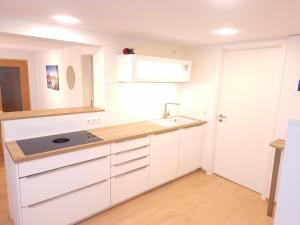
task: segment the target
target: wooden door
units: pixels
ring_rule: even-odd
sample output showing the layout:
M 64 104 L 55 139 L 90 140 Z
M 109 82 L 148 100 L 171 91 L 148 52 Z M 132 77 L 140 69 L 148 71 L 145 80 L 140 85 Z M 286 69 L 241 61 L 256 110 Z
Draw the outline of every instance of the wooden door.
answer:
M 262 193 L 264 185 L 267 157 L 268 144 L 272 140 L 273 136 L 276 115 L 280 88 L 282 69 L 282 50 L 280 46 L 274 47 L 225 51 L 223 55 L 223 63 L 221 73 L 221 79 L 218 126 L 217 128 L 214 172 L 219 175 L 258 192 Z
M 31 110 L 30 99 L 28 72 L 27 60 L 20 60 L 0 59 L 0 112 L 20 111 Z M 3 152 L 1 129 L 0 130 L 0 160 L 3 160 Z
M 22 111 L 31 109 L 30 102 L 30 96 L 29 85 L 27 60 L 20 60 L 0 59 L 0 77 L 1 93 L 2 99 L 1 97 L 3 112 L 16 111 Z

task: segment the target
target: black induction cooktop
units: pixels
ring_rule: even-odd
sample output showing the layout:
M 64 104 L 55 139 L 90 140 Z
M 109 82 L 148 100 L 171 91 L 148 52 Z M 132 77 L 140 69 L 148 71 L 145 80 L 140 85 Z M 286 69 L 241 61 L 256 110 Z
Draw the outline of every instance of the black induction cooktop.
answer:
M 16 141 L 25 155 L 31 155 L 39 153 L 52 151 L 57 149 L 70 147 L 89 143 L 97 142 L 102 140 L 102 139 L 85 130 L 81 130 L 83 131 L 79 131 L 54 135 L 27 139 L 21 140 Z

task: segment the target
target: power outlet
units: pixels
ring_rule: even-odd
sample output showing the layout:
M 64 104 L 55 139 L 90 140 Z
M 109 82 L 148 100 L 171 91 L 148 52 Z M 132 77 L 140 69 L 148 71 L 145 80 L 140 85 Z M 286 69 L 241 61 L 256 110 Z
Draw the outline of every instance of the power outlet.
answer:
M 91 125 L 100 124 L 101 122 L 101 118 L 99 117 L 90 117 L 92 118 L 87 118 L 86 122 L 87 120 L 87 125 Z

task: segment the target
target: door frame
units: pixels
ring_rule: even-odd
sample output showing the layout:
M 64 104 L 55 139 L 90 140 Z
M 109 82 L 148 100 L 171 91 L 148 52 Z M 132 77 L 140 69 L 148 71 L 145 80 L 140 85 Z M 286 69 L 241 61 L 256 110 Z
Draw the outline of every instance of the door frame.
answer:
M 7 59 L 0 59 L 0 67 L 10 67 L 19 68 L 20 70 L 21 89 L 22 97 L 22 105 L 23 111 L 31 110 L 30 91 L 29 87 L 28 68 L 27 60 Z
M 273 40 L 275 41 L 270 41 L 249 43 L 233 44 L 221 46 L 218 50 L 217 66 L 216 75 L 216 91 L 214 107 L 213 114 L 213 119 L 211 123 L 212 133 L 212 138 L 211 142 L 212 150 L 210 157 L 210 171 L 207 172 L 210 174 L 214 173 L 214 167 L 216 151 L 216 142 L 218 125 L 218 121 L 219 109 L 221 98 L 221 93 L 220 91 L 222 83 L 222 72 L 224 57 L 226 51 L 254 49 L 271 48 L 281 48 L 281 73 L 280 82 L 278 82 L 277 93 L 275 98 L 276 100 L 274 107 L 276 109 L 272 116 L 272 126 L 270 130 L 272 129 L 272 134 L 270 139 L 275 138 L 275 134 L 277 122 L 280 100 L 284 70 L 285 61 L 287 49 L 287 40 Z M 274 153 L 269 146 L 266 146 L 265 155 L 266 153 L 266 160 L 263 179 L 262 183 L 263 185 L 261 196 L 261 198 L 265 200 L 268 196 L 271 177 L 272 171 L 272 166 L 274 157 Z

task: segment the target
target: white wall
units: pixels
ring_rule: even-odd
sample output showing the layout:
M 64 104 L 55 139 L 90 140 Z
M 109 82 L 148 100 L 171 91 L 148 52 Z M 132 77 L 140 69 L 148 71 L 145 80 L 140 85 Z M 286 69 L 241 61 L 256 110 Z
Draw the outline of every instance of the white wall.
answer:
M 82 55 L 81 58 L 81 70 L 82 90 L 82 97 L 83 103 L 82 101 L 83 106 L 89 106 L 91 105 L 91 101 L 93 101 L 94 92 L 93 83 L 93 57 L 90 55 Z
M 16 59 L 27 60 L 28 64 L 28 72 L 31 103 L 31 108 L 34 109 L 60 108 L 65 107 L 74 107 L 83 105 L 82 94 L 82 76 L 80 56 L 82 53 L 82 46 L 45 51 L 37 51 L 10 49 L 6 49 L 3 45 L 0 49 L 0 58 L 5 59 Z M 58 65 L 59 71 L 60 90 L 58 91 L 47 88 L 46 75 L 46 65 Z M 76 78 L 75 82 L 75 86 L 73 90 L 71 90 L 67 87 L 66 78 L 66 70 L 68 65 L 72 65 L 74 69 Z M 89 48 L 89 51 L 84 51 L 90 53 L 91 53 L 94 48 Z
M 193 64 L 192 67 L 192 82 L 183 86 L 181 90 L 180 102 L 181 104 L 181 110 L 184 115 L 203 120 L 208 121 L 206 128 L 204 142 L 204 147 L 202 167 L 210 174 L 212 173 L 212 167 L 214 143 L 215 114 L 218 89 L 218 82 L 219 78 L 218 74 L 220 54 L 220 46 L 204 46 L 202 47 L 188 49 L 187 53 Z
M 140 54 L 163 57 L 185 58 L 185 49 L 169 44 L 132 38 L 127 38 L 115 36 L 111 36 L 83 31 L 77 29 L 65 28 L 49 24 L 35 22 L 28 20 L 21 20 L 16 18 L 0 16 L 0 32 L 10 34 L 14 34 L 76 42 L 95 45 L 102 46 L 101 50 L 94 55 L 94 78 L 94 84 L 95 106 L 106 108 L 102 122 L 106 125 L 118 123 L 124 123 L 139 120 L 157 118 L 162 116 L 163 107 L 165 102 L 179 100 L 180 85 L 170 84 L 124 84 L 116 82 L 116 55 L 122 54 L 122 48 L 129 47 L 135 48 L 135 53 Z M 36 73 L 37 79 L 36 86 L 40 86 L 35 95 L 38 99 L 34 108 L 44 108 L 76 106 L 77 102 L 75 94 L 69 102 L 69 93 L 60 93 L 46 88 L 44 73 L 45 75 L 44 66 L 41 66 Z M 46 57 L 42 55 L 41 59 L 38 58 L 38 64 L 49 64 L 47 59 L 51 59 L 53 63 L 58 62 L 48 52 Z M 60 70 L 60 85 L 65 85 L 65 80 L 61 71 L 65 71 L 64 64 Z M 70 55 L 71 59 L 62 59 L 63 61 L 70 60 L 76 60 Z M 62 55 L 62 53 L 56 54 L 52 53 L 52 55 Z
M 121 41 L 108 43 L 106 46 L 95 52 L 93 57 L 94 71 L 95 106 L 102 107 L 106 109 L 103 120 L 103 124 L 107 125 L 119 123 L 125 123 L 134 121 L 158 118 L 162 116 L 165 102 L 175 102 L 179 101 L 180 84 L 164 84 L 150 83 L 144 84 L 124 83 L 120 83 L 116 81 L 117 61 L 117 55 L 121 54 L 123 47 L 134 47 L 136 52 L 140 54 L 151 55 L 163 57 L 185 57 L 183 49 L 158 43 L 142 40 L 124 39 Z M 86 54 L 86 51 L 82 51 L 82 47 L 69 47 L 66 48 L 40 52 L 0 50 L 0 57 L 2 53 L 4 58 L 24 59 L 28 60 L 32 109 L 40 109 L 70 107 L 83 106 L 82 91 L 81 54 Z M 60 90 L 58 91 L 47 88 L 46 77 L 46 65 L 58 65 L 59 71 L 59 82 Z M 66 81 L 66 70 L 68 65 L 73 65 L 76 77 L 75 86 L 73 90 L 69 90 Z M 173 54 L 176 50 L 176 55 Z
M 81 106 L 83 101 L 82 98 L 82 88 L 81 65 L 81 59 L 79 53 L 79 49 L 75 47 L 68 48 L 48 51 L 46 52 L 36 53 L 35 58 L 35 69 L 36 67 L 35 76 L 36 84 L 34 88 L 31 89 L 31 94 L 37 98 L 38 105 L 34 108 L 43 109 L 52 108 L 75 107 Z M 47 88 L 46 71 L 46 65 L 58 65 L 59 81 L 59 91 Z M 70 90 L 67 85 L 66 76 L 66 72 L 68 65 L 72 65 L 74 69 L 75 73 L 75 84 L 74 89 Z
M 281 138 L 285 139 L 288 123 L 288 119 L 293 118 L 300 117 L 300 93 L 297 91 L 298 81 L 300 78 L 300 35 L 296 36 L 288 37 L 288 42 L 286 60 L 283 79 L 282 82 L 282 88 L 281 93 L 280 104 L 278 113 L 278 117 L 276 129 L 276 138 Z
M 106 82 L 106 99 L 105 116 L 103 119 L 104 125 L 123 123 L 160 118 L 161 118 L 163 114 L 164 104 L 167 102 L 178 102 L 179 98 L 179 94 L 178 85 L 174 84 L 145 83 L 124 83 Z

